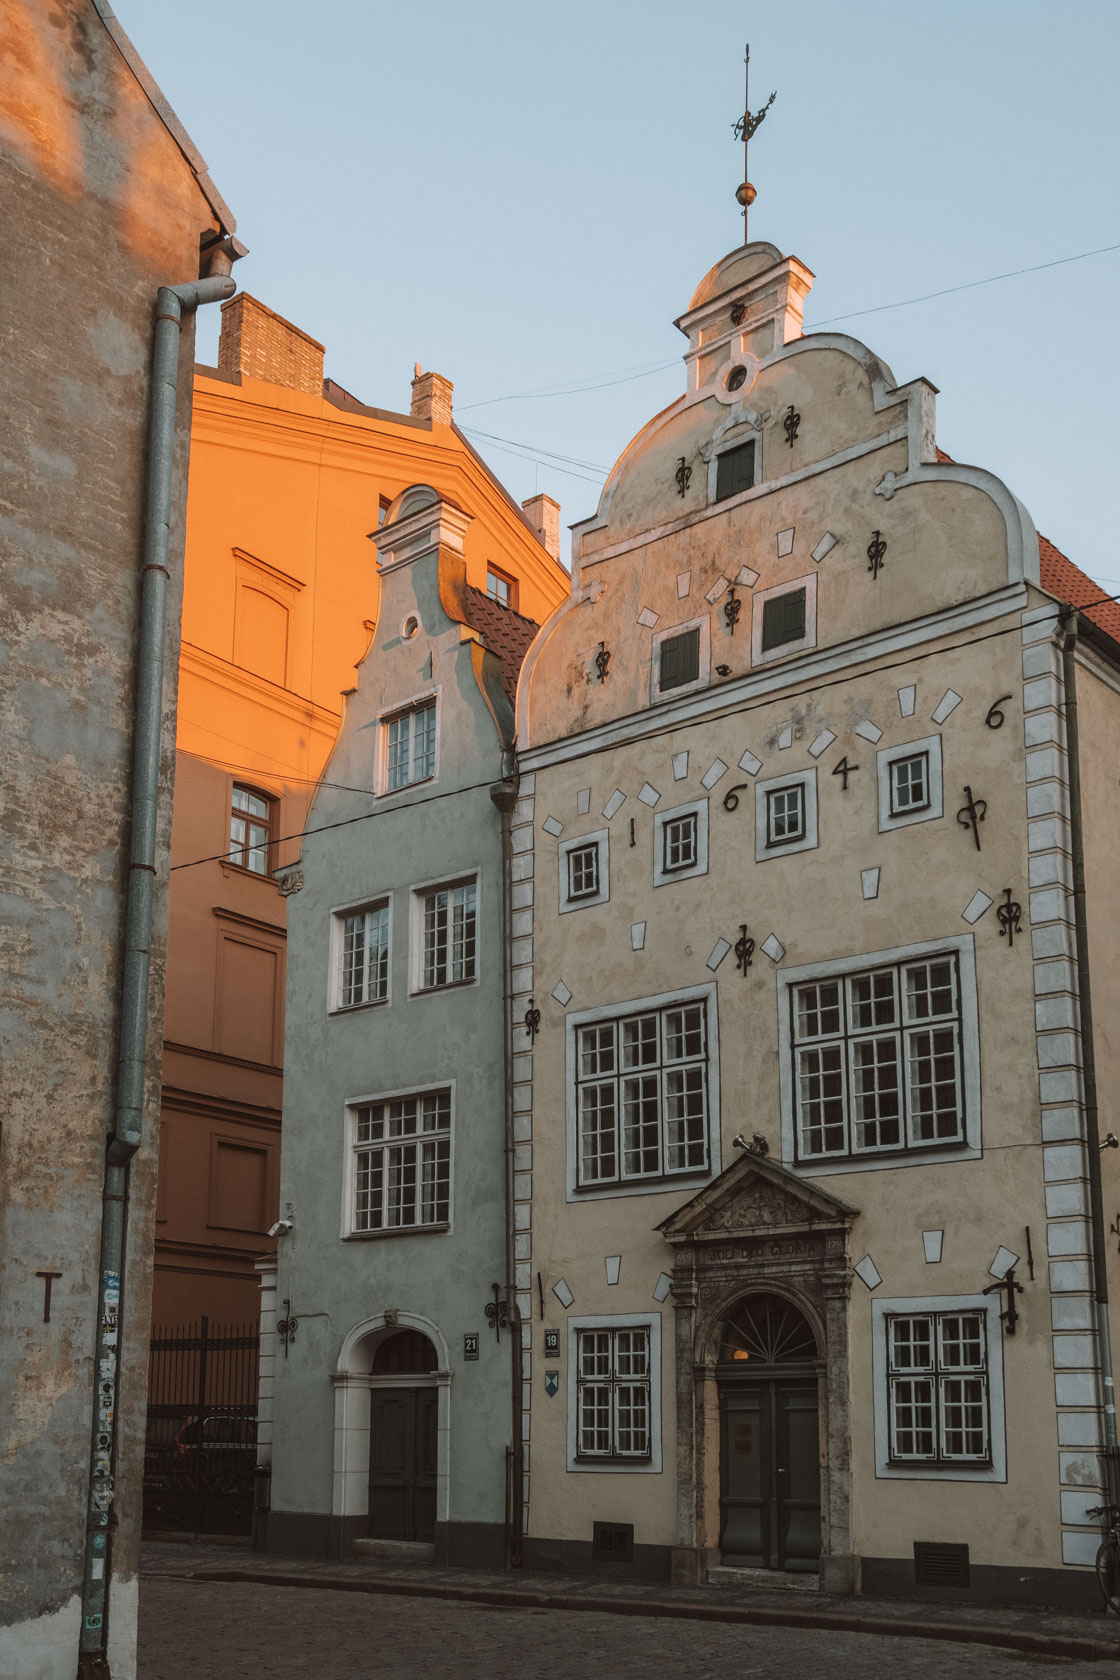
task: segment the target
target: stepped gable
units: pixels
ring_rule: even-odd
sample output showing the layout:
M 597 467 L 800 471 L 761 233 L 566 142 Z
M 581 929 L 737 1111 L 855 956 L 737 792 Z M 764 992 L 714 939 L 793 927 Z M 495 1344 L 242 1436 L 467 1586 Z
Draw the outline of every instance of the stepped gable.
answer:
M 470 625 L 483 634 L 488 648 L 500 658 L 504 686 L 511 703 L 515 704 L 517 682 L 521 666 L 530 645 L 538 632 L 539 626 L 536 622 L 495 601 L 474 586 L 467 585 L 465 590 L 466 604 Z

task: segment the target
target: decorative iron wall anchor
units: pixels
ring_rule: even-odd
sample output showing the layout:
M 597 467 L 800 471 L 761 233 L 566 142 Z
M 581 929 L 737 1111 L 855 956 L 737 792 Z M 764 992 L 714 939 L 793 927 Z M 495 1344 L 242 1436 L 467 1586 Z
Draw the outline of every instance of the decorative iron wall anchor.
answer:
M 539 1008 L 534 1007 L 534 999 L 530 996 L 529 1005 L 525 1012 L 523 1020 L 527 1034 L 532 1041 L 540 1030 L 541 1012 Z
M 737 784 L 727 791 L 722 802 L 724 809 L 731 814 L 738 808 L 740 802 L 738 796 L 741 791 L 749 790 L 751 784 Z
M 283 1303 L 285 1310 L 285 1316 L 276 1323 L 276 1331 L 283 1345 L 285 1360 L 288 1356 L 288 1350 L 289 1344 L 294 1343 L 298 1327 L 298 1319 L 291 1314 L 291 1303 L 290 1298 L 285 1298 Z
M 1021 904 L 1012 898 L 1012 889 L 1006 886 L 1003 890 L 1005 897 L 1005 902 L 997 907 L 997 919 L 1000 925 L 1000 937 L 1006 936 L 1008 940 L 1008 949 L 1012 948 L 1015 934 L 1020 932 L 1022 909 Z
M 496 1340 L 500 1343 L 500 1333 L 503 1328 L 508 1328 L 510 1322 L 508 1304 L 502 1297 L 500 1284 L 496 1282 L 492 1285 L 494 1300 L 485 1306 L 485 1316 L 495 1331 Z
M 742 611 L 742 602 L 737 596 L 733 586 L 728 590 L 728 597 L 724 604 L 723 612 L 730 633 L 734 634 L 736 626 Z
M 848 777 L 861 767 L 857 764 L 849 764 L 845 754 L 830 773 L 834 776 L 842 776 L 842 791 L 848 791 Z
M 636 836 L 636 818 L 630 817 L 630 838 L 629 843 L 631 848 L 635 847 L 637 843 Z
M 1012 698 L 1012 694 L 1005 694 L 1000 696 L 993 702 L 986 715 L 985 720 L 986 725 L 992 729 L 997 729 L 1003 726 L 1005 717 L 1001 707 L 1003 702 Z
M 878 575 L 884 564 L 884 557 L 888 546 L 886 541 L 882 538 L 880 529 L 876 529 L 866 550 L 869 561 L 868 570 L 872 573 L 873 580 L 877 579 Z
M 1027 1257 L 1027 1261 L 1030 1281 L 1035 1281 L 1035 1266 L 1030 1227 L 1026 1225 L 1025 1230 Z
M 981 1291 L 985 1295 L 995 1292 L 1007 1291 L 1007 1307 L 999 1314 L 1007 1335 L 1012 1336 L 1016 1333 L 1015 1327 L 1020 1316 L 1015 1303 L 1015 1295 L 1023 1293 L 1023 1286 L 1015 1281 L 1014 1267 L 1010 1267 L 1002 1279 Z
M 788 446 L 792 449 L 797 438 L 802 416 L 791 402 L 783 419 L 783 426 Z
M 687 463 L 686 456 L 680 456 L 678 463 L 675 479 L 680 497 L 684 497 L 688 489 L 692 474 L 692 468 Z
M 977 825 L 986 819 L 987 803 L 984 799 L 975 800 L 971 788 L 967 784 L 964 788 L 967 803 L 958 810 L 957 820 L 960 825 L 972 831 L 977 851 L 981 851 L 981 844 Z
M 600 682 L 605 682 L 611 660 L 611 654 L 606 646 L 605 641 L 601 641 L 594 657 L 594 661 Z
M 738 967 L 745 977 L 747 969 L 751 966 L 755 945 L 754 940 L 748 936 L 748 929 L 746 924 L 740 924 L 740 938 L 735 942 L 734 950 Z

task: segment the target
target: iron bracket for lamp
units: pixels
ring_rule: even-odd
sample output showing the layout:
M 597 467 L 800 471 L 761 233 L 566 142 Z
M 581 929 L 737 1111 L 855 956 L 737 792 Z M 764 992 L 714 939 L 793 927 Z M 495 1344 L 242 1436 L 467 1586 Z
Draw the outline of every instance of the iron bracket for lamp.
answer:
M 1016 1333 L 1015 1327 L 1020 1316 L 1015 1304 L 1015 1295 L 1023 1293 L 1023 1286 L 1015 1281 L 1014 1267 L 1010 1267 L 1002 1279 L 981 1291 L 985 1295 L 995 1292 L 1007 1291 L 1007 1307 L 999 1314 L 1007 1335 L 1012 1336 Z

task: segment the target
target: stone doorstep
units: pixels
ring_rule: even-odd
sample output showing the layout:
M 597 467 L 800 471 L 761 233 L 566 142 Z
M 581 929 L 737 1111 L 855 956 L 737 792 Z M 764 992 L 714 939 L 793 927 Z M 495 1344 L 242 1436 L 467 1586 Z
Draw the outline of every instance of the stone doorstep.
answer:
M 434 1562 L 435 1548 L 433 1543 L 413 1542 L 363 1537 L 353 1540 L 352 1544 L 354 1556 L 357 1561 L 370 1558 L 401 1562 L 427 1563 Z
M 786 1590 L 820 1592 L 820 1578 L 819 1571 L 797 1572 L 748 1567 L 718 1566 L 707 1569 L 706 1575 L 708 1586 L 737 1589 L 760 1588 L 766 1590 Z
M 183 1576 L 201 1584 L 225 1582 L 435 1598 L 510 1608 L 580 1611 L 873 1634 L 985 1645 L 1040 1657 L 1116 1662 L 1120 1657 L 1120 1618 L 1108 1617 L 1097 1638 L 1080 1631 L 1081 1622 L 1047 1629 L 1026 1627 L 1023 1612 L 1002 1616 L 997 1607 L 986 1613 L 970 1609 L 965 1620 L 950 1619 L 959 1606 L 946 1606 L 940 1618 L 935 1607 L 922 1603 L 891 1603 L 891 1607 L 861 1599 L 812 1604 L 807 1595 L 800 1602 L 766 1603 L 758 1589 L 738 1599 L 701 1588 L 659 1590 L 648 1583 L 632 1592 L 587 1581 L 540 1580 L 536 1585 L 496 1586 L 464 1571 L 437 1571 L 431 1579 L 397 1570 L 366 1569 L 321 1563 L 302 1567 L 294 1563 L 285 1568 L 205 1566 Z

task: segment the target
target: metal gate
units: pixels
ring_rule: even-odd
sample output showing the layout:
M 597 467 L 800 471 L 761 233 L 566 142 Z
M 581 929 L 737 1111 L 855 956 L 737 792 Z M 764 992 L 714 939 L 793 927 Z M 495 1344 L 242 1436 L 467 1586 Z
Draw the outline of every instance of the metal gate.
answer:
M 255 1326 L 215 1326 L 204 1316 L 197 1325 L 154 1328 L 150 1350 L 144 1486 L 144 1530 L 149 1533 L 174 1531 L 198 1534 L 251 1534 L 256 1450 L 259 1341 Z

